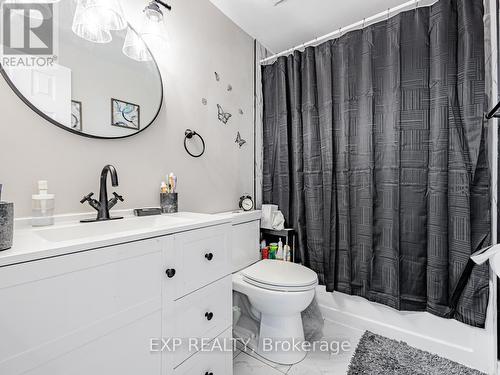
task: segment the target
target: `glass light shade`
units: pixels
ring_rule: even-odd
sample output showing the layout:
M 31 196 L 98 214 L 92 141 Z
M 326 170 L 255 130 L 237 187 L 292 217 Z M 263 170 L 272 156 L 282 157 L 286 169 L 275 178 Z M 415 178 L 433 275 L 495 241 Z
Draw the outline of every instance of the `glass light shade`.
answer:
M 161 20 L 157 22 L 149 18 L 145 15 L 143 20 L 143 24 L 140 33 L 141 36 L 148 46 L 150 48 L 154 51 L 158 51 L 166 49 L 168 42 L 166 31 L 164 24 Z
M 159 4 L 154 1 L 153 1 L 148 4 L 144 10 L 144 13 L 147 18 L 153 21 L 158 22 L 162 20 L 163 18 L 163 14 L 161 10 Z
M 124 30 L 128 25 L 126 20 L 119 0 L 78 0 L 78 5 L 81 5 L 81 15 L 82 19 L 89 23 L 96 24 L 106 31 L 115 30 Z
M 144 11 L 147 18 L 155 22 L 158 22 L 162 20 L 163 19 L 163 15 L 162 13 L 155 10 L 148 9 Z
M 127 56 L 132 59 L 140 62 L 151 61 L 152 58 L 151 54 L 146 45 L 136 32 L 129 28 L 126 36 L 122 51 Z
M 74 16 L 72 27 L 72 31 L 77 35 L 82 38 L 91 42 L 98 43 L 102 44 L 111 42 L 112 38 L 110 31 L 105 29 L 100 25 L 96 19 L 90 18 L 88 16 L 84 11 L 83 2 L 79 0 L 77 4 L 76 10 Z

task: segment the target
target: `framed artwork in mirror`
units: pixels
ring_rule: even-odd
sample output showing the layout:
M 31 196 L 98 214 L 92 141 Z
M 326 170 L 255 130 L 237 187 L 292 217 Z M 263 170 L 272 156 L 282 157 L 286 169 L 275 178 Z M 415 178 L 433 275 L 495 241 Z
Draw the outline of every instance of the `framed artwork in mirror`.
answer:
M 80 132 L 82 131 L 82 105 L 81 101 L 71 100 L 71 129 Z
M 111 125 L 136 130 L 140 130 L 140 106 L 136 104 L 113 98 L 111 100 Z

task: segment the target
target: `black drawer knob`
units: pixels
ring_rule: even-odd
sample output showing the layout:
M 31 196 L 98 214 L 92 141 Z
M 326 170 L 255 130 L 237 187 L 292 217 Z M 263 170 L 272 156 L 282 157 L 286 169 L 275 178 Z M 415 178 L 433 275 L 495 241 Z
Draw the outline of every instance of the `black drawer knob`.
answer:
M 174 269 L 167 269 L 166 272 L 167 277 L 169 278 L 173 278 L 175 276 L 176 272 L 176 270 Z
M 205 313 L 205 316 L 208 321 L 212 320 L 212 319 L 214 315 L 212 312 L 209 312 Z
M 210 252 L 210 253 L 205 254 L 205 258 L 209 261 L 210 261 L 212 260 L 214 256 L 213 253 Z
M 211 372 L 205 372 L 205 375 L 213 375 L 213 373 Z

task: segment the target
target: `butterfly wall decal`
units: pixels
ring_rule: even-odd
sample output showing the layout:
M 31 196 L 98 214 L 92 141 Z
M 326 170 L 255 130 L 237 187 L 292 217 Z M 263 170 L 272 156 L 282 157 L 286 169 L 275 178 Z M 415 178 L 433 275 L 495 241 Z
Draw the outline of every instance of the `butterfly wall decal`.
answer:
M 218 104 L 217 103 L 218 113 L 218 120 L 225 124 L 227 124 L 228 121 L 232 115 L 230 113 L 226 112 L 224 112 L 223 108 Z
M 242 139 L 240 133 L 241 132 L 237 132 L 237 136 L 235 142 L 236 143 L 240 146 L 238 147 L 241 148 L 245 143 L 246 145 L 246 140 Z

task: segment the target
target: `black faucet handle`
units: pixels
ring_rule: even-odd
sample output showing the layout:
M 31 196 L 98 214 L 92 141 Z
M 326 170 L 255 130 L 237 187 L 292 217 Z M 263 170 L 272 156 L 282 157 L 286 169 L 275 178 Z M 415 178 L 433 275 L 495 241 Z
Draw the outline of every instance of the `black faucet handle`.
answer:
M 114 197 L 118 200 L 122 202 L 124 201 L 124 200 L 123 196 L 122 196 L 115 192 L 113 192 Z
M 92 192 L 82 198 L 82 200 L 80 200 L 80 203 L 83 204 L 88 201 L 89 203 L 92 199 L 92 196 L 95 194 Z

